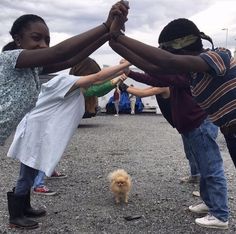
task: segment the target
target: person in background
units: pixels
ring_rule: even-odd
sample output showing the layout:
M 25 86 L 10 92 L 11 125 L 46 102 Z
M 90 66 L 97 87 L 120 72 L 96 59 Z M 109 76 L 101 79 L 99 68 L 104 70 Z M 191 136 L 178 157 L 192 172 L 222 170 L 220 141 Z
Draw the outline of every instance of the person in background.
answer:
M 113 95 L 113 101 L 116 113 L 114 116 L 118 117 L 119 115 L 119 108 L 120 96 L 120 92 L 118 87 L 116 87 L 116 88 Z
M 129 97 L 131 110 L 131 115 L 134 115 L 135 113 L 135 108 L 136 100 L 136 96 L 135 95 L 131 93 Z M 132 83 L 130 86 L 133 87 L 134 87 Z

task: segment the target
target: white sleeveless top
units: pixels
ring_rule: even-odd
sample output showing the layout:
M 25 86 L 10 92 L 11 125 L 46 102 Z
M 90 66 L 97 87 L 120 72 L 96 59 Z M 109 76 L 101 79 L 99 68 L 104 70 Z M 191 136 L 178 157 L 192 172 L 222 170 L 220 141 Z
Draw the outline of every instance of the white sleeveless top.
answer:
M 85 109 L 84 97 L 79 88 L 66 96 L 65 95 L 79 78 L 78 76 L 61 74 L 53 78 L 53 79 L 42 85 L 38 100 L 35 107 L 31 111 L 27 113 L 18 126 L 12 143 L 8 152 L 8 157 L 17 158 L 24 164 L 30 167 L 43 171 L 48 176 L 50 176 L 61 158 L 65 149 L 82 119 Z

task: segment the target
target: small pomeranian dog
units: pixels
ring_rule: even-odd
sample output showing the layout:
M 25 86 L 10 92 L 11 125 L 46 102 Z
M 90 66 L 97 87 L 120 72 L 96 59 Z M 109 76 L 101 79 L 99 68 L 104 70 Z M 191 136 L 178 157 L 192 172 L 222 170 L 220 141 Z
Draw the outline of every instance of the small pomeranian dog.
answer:
M 110 173 L 109 172 L 108 179 L 110 183 L 110 189 L 113 194 L 114 194 L 115 200 L 117 204 L 123 201 L 126 203 L 128 203 L 128 199 L 129 193 L 131 189 L 131 178 L 129 174 L 123 169 L 118 169 L 114 171 Z

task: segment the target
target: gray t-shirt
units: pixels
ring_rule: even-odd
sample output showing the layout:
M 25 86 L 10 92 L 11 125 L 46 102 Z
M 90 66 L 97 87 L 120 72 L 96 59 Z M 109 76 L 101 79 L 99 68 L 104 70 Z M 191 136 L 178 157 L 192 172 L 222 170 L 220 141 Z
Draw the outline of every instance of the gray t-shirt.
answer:
M 39 68 L 25 68 L 21 69 L 15 68 L 18 57 L 23 50 L 13 50 L 11 51 L 7 51 L 0 53 L 0 145 L 3 145 L 7 138 L 16 127 L 26 113 L 34 107 L 38 97 L 40 87 L 39 82 Z

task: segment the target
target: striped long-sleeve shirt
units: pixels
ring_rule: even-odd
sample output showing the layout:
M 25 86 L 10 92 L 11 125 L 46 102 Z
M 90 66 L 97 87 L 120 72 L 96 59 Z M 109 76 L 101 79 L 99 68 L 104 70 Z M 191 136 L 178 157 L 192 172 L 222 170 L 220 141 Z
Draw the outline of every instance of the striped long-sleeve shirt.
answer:
M 230 55 L 229 51 L 216 49 L 215 51 L 210 50 L 199 55 L 208 64 L 210 68 L 210 72 L 204 73 L 193 73 L 191 81 L 191 88 L 192 94 L 195 98 L 201 108 L 205 110 L 208 113 L 210 120 L 218 126 L 226 126 L 236 122 L 236 60 Z

